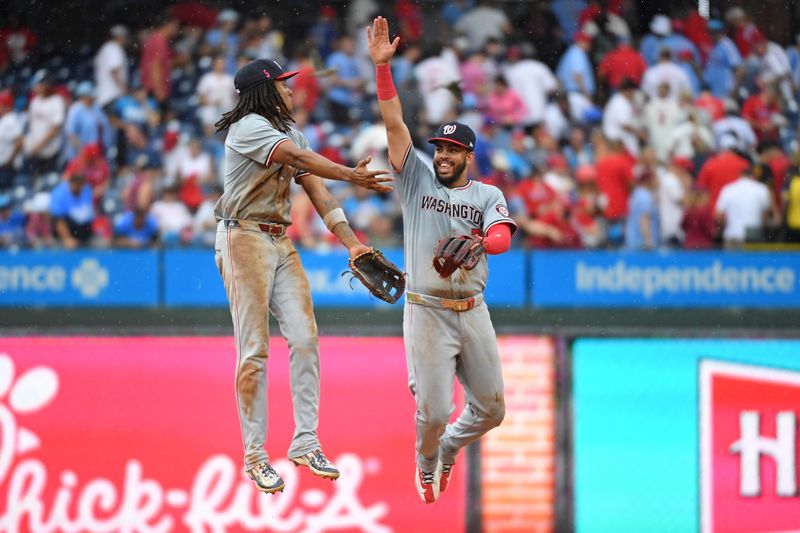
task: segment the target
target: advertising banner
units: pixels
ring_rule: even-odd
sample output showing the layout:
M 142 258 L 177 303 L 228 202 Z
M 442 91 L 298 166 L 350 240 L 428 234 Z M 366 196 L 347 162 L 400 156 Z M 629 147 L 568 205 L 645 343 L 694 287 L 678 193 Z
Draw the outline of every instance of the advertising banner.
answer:
M 72 531 L 225 532 L 423 531 L 436 532 L 464 531 L 466 460 L 456 465 L 450 488 L 434 506 L 421 502 L 414 486 L 414 400 L 408 390 L 403 346 L 400 338 L 322 338 L 321 343 L 321 398 L 319 436 L 326 453 L 343 473 L 336 482 L 320 480 L 304 468 L 296 468 L 284 457 L 294 429 L 288 367 L 288 350 L 282 338 L 271 341 L 269 363 L 269 427 L 266 450 L 287 484 L 284 493 L 260 494 L 242 472 L 242 446 L 233 387 L 235 356 L 233 338 L 175 338 L 0 338 L 0 531 L 47 533 Z
M 800 530 L 800 498 L 797 488 L 797 418 L 800 411 L 800 341 L 756 340 L 585 340 L 577 340 L 573 348 L 573 391 L 574 423 L 573 448 L 575 525 L 578 532 L 620 531 L 729 533 Z
M 0 265 L 0 306 L 48 307 L 52 306 L 154 306 L 159 304 L 159 278 L 158 251 L 145 251 L 110 250 L 106 251 L 25 251 L 2 254 Z
M 728 308 L 732 307 L 759 308 L 781 307 L 790 308 L 800 307 L 800 253 L 737 252 L 654 252 L 650 253 L 609 251 L 605 252 L 587 252 L 535 251 L 532 255 L 531 277 L 533 285 L 533 306 L 538 307 L 643 307 L 652 308 L 665 307 Z

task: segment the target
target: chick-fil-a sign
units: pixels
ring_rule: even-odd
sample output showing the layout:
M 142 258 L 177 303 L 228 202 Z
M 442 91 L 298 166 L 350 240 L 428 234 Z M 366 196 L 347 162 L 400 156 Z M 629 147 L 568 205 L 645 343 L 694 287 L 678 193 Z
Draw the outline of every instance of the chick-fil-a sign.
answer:
M 461 460 L 449 489 L 435 505 L 425 506 L 414 489 L 414 403 L 408 391 L 401 338 L 323 338 L 321 342 L 322 374 L 319 434 L 326 452 L 343 472 L 338 482 L 327 482 L 291 465 L 284 457 L 294 428 L 288 370 L 288 350 L 281 338 L 271 341 L 269 364 L 269 431 L 266 448 L 288 486 L 283 493 L 264 495 L 242 474 L 241 443 L 233 389 L 235 355 L 232 338 L 0 338 L 0 532 L 225 532 L 240 531 L 309 532 L 340 531 L 458 531 L 464 529 L 465 474 Z

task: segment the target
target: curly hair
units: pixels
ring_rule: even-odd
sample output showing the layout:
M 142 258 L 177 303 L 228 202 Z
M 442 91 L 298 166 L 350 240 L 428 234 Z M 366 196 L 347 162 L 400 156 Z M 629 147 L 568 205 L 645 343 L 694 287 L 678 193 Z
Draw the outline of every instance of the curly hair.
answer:
M 237 103 L 233 109 L 223 114 L 222 118 L 215 124 L 217 132 L 225 131 L 233 124 L 250 113 L 255 113 L 265 118 L 279 131 L 286 133 L 294 121 L 282 97 L 275 86 L 275 82 L 265 82 L 240 94 Z

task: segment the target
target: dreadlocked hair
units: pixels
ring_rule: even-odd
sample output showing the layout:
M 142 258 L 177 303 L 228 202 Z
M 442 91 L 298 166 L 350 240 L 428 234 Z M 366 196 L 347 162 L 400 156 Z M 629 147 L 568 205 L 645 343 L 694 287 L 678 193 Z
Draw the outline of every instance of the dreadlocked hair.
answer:
M 258 114 L 266 119 L 278 130 L 284 133 L 288 132 L 291 124 L 294 120 L 276 87 L 274 83 L 266 82 L 241 93 L 235 107 L 231 110 L 223 114 L 222 118 L 215 124 L 217 132 L 225 131 L 234 123 L 251 113 Z

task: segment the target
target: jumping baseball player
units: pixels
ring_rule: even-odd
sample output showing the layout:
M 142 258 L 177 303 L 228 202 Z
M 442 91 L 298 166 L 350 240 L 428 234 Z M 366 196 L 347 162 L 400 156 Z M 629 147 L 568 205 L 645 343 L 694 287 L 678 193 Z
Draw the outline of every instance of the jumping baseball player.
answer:
M 343 211 L 325 187 L 320 177 L 346 181 L 378 191 L 392 190 L 383 182 L 391 180 L 384 171 L 367 171 L 365 159 L 354 168 L 342 167 L 312 152 L 303 134 L 293 127 L 291 91 L 285 81 L 298 72 L 286 72 L 276 61 L 260 59 L 248 63 L 237 72 L 234 82 L 240 96 L 237 105 L 216 124 L 218 131 L 228 130 L 225 146 L 225 172 L 224 193 L 214 209 L 219 222 L 215 246 L 215 260 L 224 282 L 232 314 L 237 354 L 236 377 L 236 396 L 245 453 L 245 471 L 261 491 L 269 493 L 284 490 L 284 481 L 272 467 L 264 447 L 267 428 L 267 398 L 268 313 L 273 313 L 289 346 L 292 396 L 296 429 L 287 455 L 296 465 L 308 466 L 315 475 L 331 479 L 337 479 L 340 473 L 322 452 L 317 435 L 319 392 L 318 336 L 309 285 L 298 255 L 286 233 L 290 220 L 290 181 L 299 180 L 327 226 L 349 250 L 351 258 L 371 249 L 359 241 L 348 224 Z
M 469 127 L 457 122 L 443 124 L 429 141 L 435 145 L 433 173 L 416 154 L 409 131 L 402 118 L 401 104 L 393 84 L 389 62 L 396 50 L 400 38 L 390 41 L 387 20 L 378 16 L 367 30 L 370 55 L 375 65 L 379 108 L 387 130 L 389 154 L 403 211 L 405 267 L 408 275 L 403 327 L 410 388 L 416 400 L 416 460 L 415 483 L 423 502 L 432 503 L 447 486 L 459 450 L 501 423 L 505 414 L 503 383 L 495 334 L 483 296 L 487 275 L 487 260 L 483 253 L 496 254 L 507 251 L 515 224 L 510 217 L 503 194 L 495 187 L 467 179 L 467 169 L 474 157 L 475 134 Z M 454 424 L 448 424 L 452 410 L 454 376 L 463 384 L 467 405 Z

